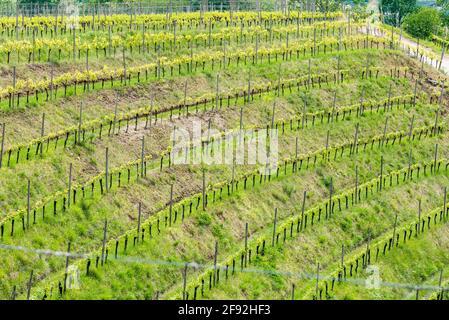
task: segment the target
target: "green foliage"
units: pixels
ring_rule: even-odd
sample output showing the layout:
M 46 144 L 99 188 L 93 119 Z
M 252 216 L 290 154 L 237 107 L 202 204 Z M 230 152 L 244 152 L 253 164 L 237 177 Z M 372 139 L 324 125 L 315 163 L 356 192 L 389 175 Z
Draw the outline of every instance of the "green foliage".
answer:
M 430 36 L 438 31 L 438 28 L 441 24 L 441 19 L 439 13 L 436 9 L 430 8 L 420 8 L 417 12 L 413 13 L 406 17 L 404 21 L 405 30 L 412 35 L 416 37 L 423 38 L 429 38 Z
M 382 0 L 380 6 L 380 10 L 383 16 L 385 23 L 393 25 L 399 27 L 402 23 L 407 15 L 413 12 L 416 8 L 416 0 Z
M 365 6 L 367 1 L 365 0 L 351 0 L 353 1 L 345 0 L 316 0 L 316 10 L 324 12 L 327 11 L 336 11 L 340 10 L 342 5 L 349 4 L 349 3 L 355 7 L 360 6 Z M 304 0 L 290 0 L 290 8 L 301 8 L 306 9 L 308 5 L 311 6 L 312 1 Z
M 445 9 L 449 9 L 449 0 L 436 0 L 436 4 L 441 7 Z
M 199 214 L 197 218 L 197 222 L 199 226 L 206 226 L 210 225 L 212 221 L 211 217 L 208 213 L 204 212 L 203 212 Z
M 447 12 L 443 12 L 441 13 L 441 17 L 442 25 L 445 27 L 449 27 L 449 11 Z M 443 33 L 440 33 L 440 35 L 444 35 L 444 31 Z

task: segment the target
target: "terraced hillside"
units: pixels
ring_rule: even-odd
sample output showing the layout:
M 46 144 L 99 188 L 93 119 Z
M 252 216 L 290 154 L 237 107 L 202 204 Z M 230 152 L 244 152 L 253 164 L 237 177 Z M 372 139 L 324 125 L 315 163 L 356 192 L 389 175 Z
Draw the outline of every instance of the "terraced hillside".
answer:
M 444 299 L 449 278 L 447 225 L 448 211 L 446 187 L 449 183 L 449 134 L 447 122 L 447 77 L 438 71 L 436 55 L 422 48 L 405 47 L 395 31 L 343 12 L 288 11 L 283 12 L 201 12 L 141 15 L 81 16 L 74 26 L 69 17 L 0 17 L 0 258 L 0 299 Z M 258 163 L 250 162 L 255 145 L 269 154 Z M 195 138 L 180 146 L 178 142 L 186 136 Z

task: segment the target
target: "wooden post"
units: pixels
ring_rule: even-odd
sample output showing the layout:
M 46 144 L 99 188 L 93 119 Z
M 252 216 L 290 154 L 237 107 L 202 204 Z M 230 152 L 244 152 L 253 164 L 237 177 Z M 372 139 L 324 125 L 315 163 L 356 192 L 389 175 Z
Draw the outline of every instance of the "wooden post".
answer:
M 434 163 L 433 172 L 436 173 L 437 169 L 437 165 L 438 149 L 438 144 L 435 145 L 434 159 Z
M 106 237 L 107 239 L 107 219 L 105 219 L 104 227 L 104 231 L 102 245 L 101 262 L 101 266 L 103 266 L 104 265 L 105 257 Z
M 109 57 L 113 56 L 112 55 L 112 34 L 111 25 L 109 25 L 108 28 L 108 49 Z
M 365 88 L 363 86 L 360 98 L 360 106 L 358 114 L 358 116 L 362 116 L 364 111 L 364 107 L 363 103 L 364 104 Z
M 383 134 L 382 141 L 381 145 L 383 146 L 385 142 L 388 126 L 388 123 L 389 117 L 387 114 L 385 121 Z
M 241 107 L 240 110 L 240 131 L 243 130 L 243 107 Z
M 41 137 L 42 139 L 44 137 L 45 125 L 45 113 L 42 114 L 41 129 Z M 43 147 L 44 141 L 41 139 L 40 150 L 40 154 L 42 157 L 43 151 Z
M 298 156 L 298 137 L 296 137 L 295 140 L 295 160 L 297 160 Z
M 344 268 L 344 254 L 345 256 L 344 244 L 342 244 L 341 257 L 341 267 Z
M 50 100 L 53 100 L 53 95 L 54 79 L 54 66 L 52 63 L 50 73 Z
M 2 126 L 2 136 L 0 146 L 0 168 L 2 168 L 3 158 L 4 149 L 5 133 L 6 123 L 3 123 Z
M 83 108 L 83 104 L 81 101 L 80 106 L 79 116 L 78 133 L 78 144 L 81 144 L 82 128 L 82 116 Z
M 308 64 L 308 88 L 306 89 L 310 90 L 311 82 L 311 60 L 309 57 Z
M 173 20 L 173 29 L 174 43 L 173 41 L 174 45 L 174 50 L 176 50 L 176 27 L 177 21 L 175 20 L 177 19 Z
M 414 120 L 415 115 L 413 113 L 409 128 L 409 140 L 411 140 L 413 132 Z
M 125 86 L 127 81 L 126 65 L 125 48 L 124 46 L 122 49 L 122 60 L 124 72 L 124 80 Z
M 219 107 L 219 74 L 217 74 L 216 81 L 216 108 L 217 110 Z
M 73 38 L 73 60 L 76 60 L 76 29 L 75 25 L 72 26 Z
M 108 193 L 109 189 L 109 149 L 110 148 L 106 147 L 105 158 L 105 176 L 106 190 Z
M 223 40 L 223 69 L 226 69 L 226 40 Z M 192 57 L 192 54 L 191 55 Z
M 15 31 L 15 35 L 16 41 L 18 41 L 19 35 L 19 12 L 18 3 L 16 3 L 15 18 L 16 16 Z
M 380 177 L 379 190 L 382 191 L 383 185 L 383 173 L 384 159 L 383 155 L 381 155 L 380 164 Z
M 320 299 L 319 298 L 319 277 L 320 265 L 318 262 L 317 266 L 316 279 L 316 300 Z
M 335 109 L 336 107 L 337 94 L 337 90 L 335 90 L 333 100 L 332 107 L 331 122 L 332 124 L 334 120 Z
M 272 240 L 272 246 L 276 245 L 275 244 L 276 233 L 277 217 L 277 208 L 275 208 L 274 219 L 273 229 Z
M 209 19 L 208 26 L 208 46 L 210 49 L 211 45 L 212 29 L 211 23 L 211 19 Z
M 213 282 L 214 287 L 216 284 L 217 268 L 217 264 L 218 248 L 218 241 L 215 241 L 215 245 L 214 258 L 214 267 Z
M 444 60 L 446 45 L 443 41 L 442 50 L 441 57 L 439 63 L 438 70 L 441 70 L 442 62 Z M 448 30 L 446 26 L 445 28 L 445 35 L 444 40 L 448 39 L 447 38 L 447 32 Z
M 352 154 L 357 153 L 358 147 L 357 148 L 358 140 L 359 124 L 358 122 L 356 125 L 356 127 L 354 137 L 353 147 Z
M 396 231 L 398 216 L 398 212 L 397 214 L 396 212 L 394 225 L 392 239 L 392 243 L 394 246 L 395 241 Z
M 69 175 L 68 186 L 68 190 L 67 199 L 68 207 L 69 209 L 71 204 L 71 200 L 72 194 L 71 196 L 72 179 L 72 163 L 70 163 L 69 168 Z
M 292 301 L 296 300 L 295 299 L 295 284 L 292 284 Z
M 369 265 L 368 264 L 368 254 L 370 250 L 371 234 L 371 228 L 369 228 L 368 231 L 368 236 L 366 248 L 365 255 L 365 266 Z M 393 241 L 394 243 L 394 240 Z
M 13 290 L 11 296 L 11 300 L 15 300 L 17 295 L 17 288 L 15 284 L 13 287 Z
M 339 28 L 339 44 L 338 51 L 341 52 L 342 50 L 342 28 Z
M 438 131 L 438 120 L 440 111 L 440 107 L 438 107 L 438 108 L 435 112 L 435 120 L 433 130 L 432 130 L 434 135 L 437 135 Z
M 54 28 L 55 36 L 56 38 L 58 31 L 58 23 L 59 7 L 59 3 L 56 7 L 55 18 L 55 24 Z
M 303 109 L 302 120 L 302 128 L 304 131 L 305 127 L 306 116 L 307 108 L 307 101 L 305 97 L 304 97 L 303 101 L 304 101 Z
M 31 209 L 30 202 L 30 186 L 31 184 L 30 179 L 27 179 L 27 229 L 29 229 L 30 223 L 30 213 Z
M 188 263 L 185 263 L 184 269 L 183 272 L 183 300 L 186 300 L 187 298 L 186 286 L 187 282 L 187 273 Z
M 447 187 L 444 187 L 443 194 L 443 216 L 446 216 L 447 210 Z
M 390 110 L 391 106 L 391 102 L 392 90 L 392 85 L 390 82 L 388 96 L 387 110 Z
M 418 79 L 416 79 L 414 89 L 413 104 L 414 109 L 416 106 L 417 95 Z
M 16 66 L 13 66 L 13 88 L 15 92 L 16 84 Z M 13 91 L 12 95 L 11 108 L 13 108 L 15 104 L 14 102 L 15 100 L 15 95 Z
M 247 103 L 251 102 L 250 101 L 251 84 L 251 69 L 249 69 L 248 72 L 248 82 L 247 97 Z
M 116 95 L 114 110 L 114 114 L 113 129 L 113 134 L 115 134 L 116 123 L 117 121 L 118 105 L 118 92 Z
M 186 108 L 187 102 L 187 89 L 188 81 L 187 78 L 184 84 L 184 97 L 183 104 L 184 108 Z M 153 107 L 153 96 L 151 96 L 150 111 L 150 118 L 151 116 L 151 115 Z M 186 115 L 188 118 L 188 108 L 186 111 Z M 170 121 L 172 117 L 172 114 L 170 114 Z M 151 125 L 151 120 L 150 122 L 150 127 Z M 179 116 L 180 118 L 180 113 Z
M 369 77 L 369 72 L 370 60 L 370 56 L 368 53 L 365 67 L 365 78 L 368 79 Z
M 245 226 L 245 267 L 247 266 L 247 262 L 248 258 L 247 260 L 248 252 L 248 224 L 246 221 Z
M 358 166 L 356 166 L 355 169 L 355 188 L 354 203 L 357 203 L 358 201 Z
M 305 229 L 304 228 L 304 219 L 305 209 L 305 205 L 307 193 L 307 191 L 305 190 L 303 195 L 303 199 L 301 211 L 301 230 Z
M 413 148 L 410 148 L 410 150 L 408 156 L 408 163 L 407 176 L 410 180 L 411 177 L 411 173 L 412 161 L 412 154 Z
M 444 83 L 442 80 L 441 84 L 441 88 L 440 93 L 438 100 L 439 108 L 437 109 L 440 109 L 441 108 L 444 94 Z
M 143 134 L 142 138 L 141 151 L 141 175 L 142 179 L 144 177 L 145 167 L 144 163 L 145 155 L 145 137 Z
M 63 291 L 65 294 L 67 287 L 67 280 L 68 276 L 69 260 L 71 247 L 71 243 L 69 240 L 68 245 L 66 259 L 65 269 L 64 282 Z
M 274 129 L 275 118 L 275 114 L 276 102 L 273 103 L 272 114 L 271 125 L 271 129 Z
M 90 71 L 89 70 L 89 49 L 86 49 L 86 62 L 85 60 L 86 68 L 86 72 Z M 89 79 L 87 82 L 87 91 L 89 91 Z
M 173 190 L 174 186 L 172 183 L 170 186 L 170 194 L 169 211 L 169 226 L 171 226 L 172 220 L 173 203 Z
M 280 96 L 281 88 L 281 65 L 280 63 L 278 70 L 278 83 L 277 94 L 278 98 Z
M 257 33 L 256 32 L 255 39 L 256 37 L 255 42 L 255 61 L 256 65 L 258 63 L 258 59 L 259 45 L 259 34 Z M 288 43 L 287 46 L 288 48 Z
M 421 233 L 420 232 L 421 226 L 421 199 L 419 199 L 418 202 L 418 223 L 417 234 Z
M 203 211 L 207 210 L 206 209 L 206 183 L 205 170 L 203 167 L 202 178 L 202 201 Z
M 331 176 L 330 180 L 329 191 L 329 218 L 331 217 L 333 210 L 333 203 L 332 199 L 333 195 L 333 179 Z
M 31 270 L 29 280 L 27 284 L 27 300 L 30 300 L 30 295 L 33 282 L 33 271 L 35 270 Z
M 35 48 L 36 44 L 35 43 L 35 39 L 36 35 L 37 27 L 33 27 L 32 40 L 32 62 L 34 65 L 35 59 Z
M 137 243 L 139 242 L 141 227 L 141 208 L 142 204 L 140 201 L 138 204 L 138 217 L 137 234 Z
M 232 173 L 231 182 L 231 193 L 235 192 L 234 191 L 235 175 L 235 155 L 233 155 Z

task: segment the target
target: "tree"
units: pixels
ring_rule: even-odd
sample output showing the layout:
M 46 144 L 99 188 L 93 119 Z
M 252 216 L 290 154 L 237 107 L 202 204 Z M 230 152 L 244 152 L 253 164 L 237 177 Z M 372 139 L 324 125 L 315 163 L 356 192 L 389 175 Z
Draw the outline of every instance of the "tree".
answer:
M 449 26 L 449 0 L 436 0 L 436 4 L 441 8 L 440 13 L 442 21 L 445 26 Z
M 412 35 L 416 37 L 423 38 L 429 38 L 433 34 L 437 33 L 438 29 L 441 25 L 441 20 L 440 16 L 439 11 L 433 8 L 426 7 L 422 7 L 417 11 L 407 16 L 404 21 L 405 30 Z
M 305 9 L 309 8 L 311 11 L 311 7 L 314 2 L 315 6 L 315 10 L 318 11 L 324 12 L 329 11 L 336 11 L 340 9 L 343 3 L 344 4 L 348 2 L 345 0 L 289 0 L 289 4 L 291 8 L 296 9 L 302 8 Z M 353 2 L 363 1 L 365 0 L 356 0 Z
M 383 15 L 384 21 L 385 23 L 399 27 L 402 23 L 405 17 L 416 9 L 416 0 L 382 0 L 380 6 L 380 10 Z
M 449 0 L 436 0 L 436 4 L 444 9 L 449 9 Z

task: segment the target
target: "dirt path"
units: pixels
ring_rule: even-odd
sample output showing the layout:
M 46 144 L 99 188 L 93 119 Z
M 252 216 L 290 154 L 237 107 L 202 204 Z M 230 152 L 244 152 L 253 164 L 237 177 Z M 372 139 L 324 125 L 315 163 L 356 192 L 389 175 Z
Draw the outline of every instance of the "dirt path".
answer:
M 367 8 L 368 12 L 373 12 L 373 19 L 375 22 L 379 21 L 379 0 L 369 0 Z M 447 52 L 441 63 L 441 67 L 440 71 L 448 75 L 449 75 L 449 55 L 448 57 L 449 52 Z M 415 53 L 418 46 L 417 42 L 409 38 L 402 36 L 401 39 L 401 44 L 408 46 L 415 49 Z M 420 48 L 422 48 L 426 50 L 431 52 L 435 50 L 420 44 Z M 441 52 L 439 53 L 435 52 L 435 53 L 437 57 L 439 61 L 441 57 Z M 433 67 L 436 68 L 434 62 Z
M 372 16 L 375 22 L 379 21 L 379 15 L 378 4 L 378 0 L 369 0 L 367 7 L 367 9 L 369 13 L 373 12 L 373 14 Z

